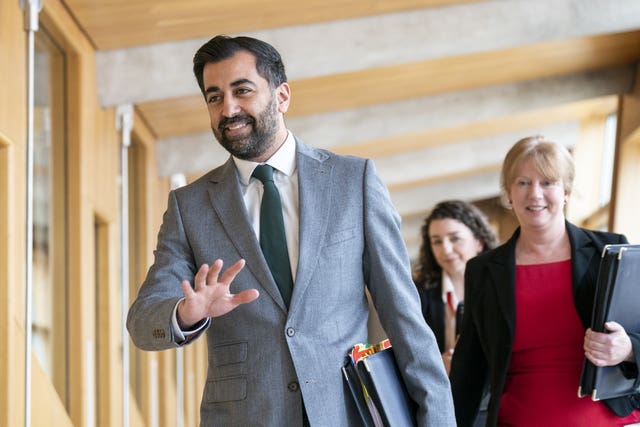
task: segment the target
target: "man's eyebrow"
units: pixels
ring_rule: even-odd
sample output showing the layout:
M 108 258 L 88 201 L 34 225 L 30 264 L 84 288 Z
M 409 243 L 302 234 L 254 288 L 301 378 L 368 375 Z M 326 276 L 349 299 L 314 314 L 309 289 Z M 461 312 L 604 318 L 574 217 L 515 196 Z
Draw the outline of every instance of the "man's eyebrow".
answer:
M 256 85 L 254 82 L 249 79 L 243 78 L 244 79 L 239 79 L 231 83 L 231 87 L 236 87 L 244 84 L 248 84 L 255 87 Z M 220 91 L 220 88 L 217 86 L 211 86 L 207 88 L 206 87 L 205 94 L 207 94 Z
M 206 87 L 205 93 L 208 94 L 213 92 L 217 92 L 220 91 L 220 88 L 216 86 L 211 86 L 207 88 Z
M 248 84 L 252 86 L 256 86 L 256 84 L 252 81 L 250 79 L 242 78 L 244 79 L 240 79 L 233 82 L 231 84 L 232 87 L 236 87 L 241 85 L 244 84 Z

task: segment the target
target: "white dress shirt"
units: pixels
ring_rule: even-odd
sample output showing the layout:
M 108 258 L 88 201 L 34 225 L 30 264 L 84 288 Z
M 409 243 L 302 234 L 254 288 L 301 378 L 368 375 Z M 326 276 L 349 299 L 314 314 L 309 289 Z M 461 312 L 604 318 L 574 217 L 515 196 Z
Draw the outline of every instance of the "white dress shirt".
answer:
M 283 217 L 289 257 L 293 281 L 295 281 L 299 256 L 299 198 L 298 177 L 296 159 L 296 143 L 292 133 L 288 131 L 287 137 L 284 143 L 265 163 L 274 168 L 274 182 L 279 191 L 283 209 Z M 259 241 L 260 229 L 260 209 L 263 191 L 263 184 L 256 178 L 252 177 L 252 173 L 259 163 L 232 157 L 238 171 L 243 199 L 254 231 Z M 178 325 L 177 316 L 178 303 L 174 308 L 172 319 L 172 329 L 177 342 L 183 341 L 186 337 L 195 333 L 208 325 L 208 321 L 202 324 L 198 328 L 183 332 Z
M 442 286 L 442 299 L 445 306 L 445 349 L 449 349 L 455 347 L 456 339 L 455 333 L 456 329 L 455 321 L 456 323 L 456 317 L 455 312 L 452 311 L 448 304 L 447 297 L 448 293 L 451 292 L 453 305 L 454 309 L 458 307 L 459 300 L 456 294 L 452 281 L 446 272 L 442 271 L 442 276 L 441 280 Z
M 289 131 L 288 135 L 283 145 L 265 163 L 274 168 L 274 181 L 280 195 L 283 209 L 283 216 L 287 245 L 293 280 L 295 283 L 299 253 L 299 196 L 297 168 L 295 154 L 295 139 Z M 255 233 L 258 239 L 260 234 L 260 209 L 263 192 L 263 185 L 258 179 L 251 176 L 254 170 L 259 164 L 254 162 L 239 159 L 235 157 L 233 159 L 239 173 L 241 188 L 245 205 Z

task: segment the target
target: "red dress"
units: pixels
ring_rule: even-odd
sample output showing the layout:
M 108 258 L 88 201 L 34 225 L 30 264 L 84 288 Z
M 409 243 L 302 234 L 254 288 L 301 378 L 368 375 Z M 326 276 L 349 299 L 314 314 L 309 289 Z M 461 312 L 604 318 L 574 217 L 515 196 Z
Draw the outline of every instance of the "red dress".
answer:
M 516 315 L 515 334 L 511 361 L 499 409 L 498 426 L 577 427 L 621 426 L 640 421 L 640 411 L 636 410 L 625 418 L 618 417 L 601 402 L 595 402 L 589 397 L 578 398 L 577 393 L 584 356 L 583 349 L 584 331 L 573 301 L 571 274 L 571 260 L 554 263 L 516 266 L 516 284 L 515 291 Z

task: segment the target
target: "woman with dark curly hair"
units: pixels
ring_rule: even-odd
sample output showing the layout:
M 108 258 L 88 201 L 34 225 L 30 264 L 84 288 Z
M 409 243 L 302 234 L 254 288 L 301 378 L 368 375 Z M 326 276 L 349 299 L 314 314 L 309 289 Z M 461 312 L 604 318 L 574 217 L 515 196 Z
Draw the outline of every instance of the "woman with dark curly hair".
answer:
M 447 373 L 448 374 L 456 338 L 456 314 L 459 305 L 464 299 L 464 276 L 466 261 L 480 253 L 493 248 L 498 244 L 497 239 L 484 214 L 472 204 L 457 200 L 439 202 L 424 222 L 422 229 L 422 243 L 416 273 L 414 280 L 419 291 L 423 315 L 435 334 Z

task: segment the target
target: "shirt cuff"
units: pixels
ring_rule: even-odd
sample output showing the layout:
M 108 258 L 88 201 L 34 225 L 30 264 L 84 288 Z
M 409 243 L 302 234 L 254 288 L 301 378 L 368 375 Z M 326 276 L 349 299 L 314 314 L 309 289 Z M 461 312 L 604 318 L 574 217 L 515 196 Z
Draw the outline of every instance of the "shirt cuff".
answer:
M 175 306 L 173 310 L 172 317 L 172 321 L 171 325 L 173 334 L 177 343 L 182 343 L 190 337 L 196 334 L 206 327 L 208 323 L 208 317 L 196 323 L 191 329 L 187 330 L 181 330 L 178 322 L 177 315 L 177 310 L 179 303 L 185 298 L 181 298 Z

